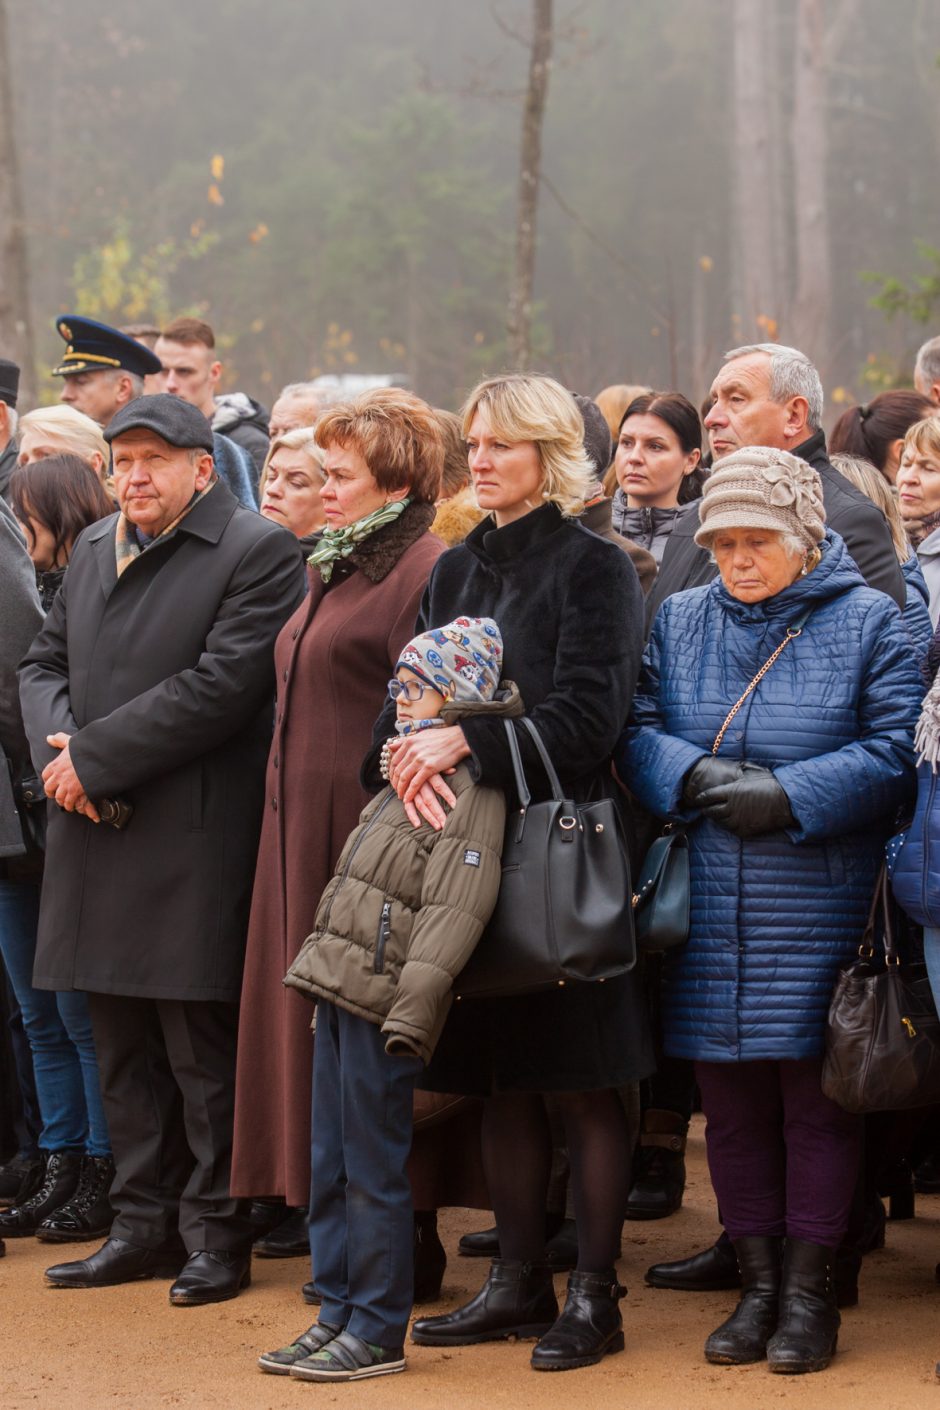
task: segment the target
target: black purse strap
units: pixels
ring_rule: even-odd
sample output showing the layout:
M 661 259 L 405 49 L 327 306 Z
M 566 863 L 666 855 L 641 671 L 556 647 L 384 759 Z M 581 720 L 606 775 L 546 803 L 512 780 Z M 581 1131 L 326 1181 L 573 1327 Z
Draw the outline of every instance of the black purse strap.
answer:
M 883 864 L 877 877 L 868 918 L 858 952 L 862 957 L 870 959 L 875 955 L 877 923 L 880 911 L 882 926 L 882 942 L 886 965 L 895 966 L 900 965 L 900 959 L 894 922 L 894 916 L 889 888 L 887 882 L 886 869 Z
M 529 806 L 531 799 L 531 792 L 526 777 L 517 735 L 512 722 L 506 718 L 504 724 L 512 762 L 518 799 L 523 810 Z M 529 718 L 524 716 L 520 721 L 532 738 L 546 773 L 552 793 L 553 799 L 557 802 L 565 802 L 560 781 L 544 743 L 535 725 Z

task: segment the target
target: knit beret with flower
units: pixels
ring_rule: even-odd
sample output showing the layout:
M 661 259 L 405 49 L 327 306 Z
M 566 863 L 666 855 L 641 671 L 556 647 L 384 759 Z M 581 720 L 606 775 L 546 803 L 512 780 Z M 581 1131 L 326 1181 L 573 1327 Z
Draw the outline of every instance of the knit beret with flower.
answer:
M 720 531 L 735 528 L 766 529 L 793 535 L 809 549 L 815 548 L 825 536 L 825 511 L 821 479 L 809 464 L 786 451 L 768 447 L 745 447 L 716 461 L 705 485 L 699 513 L 700 525 L 694 540 L 701 546 L 710 547 L 713 536 Z

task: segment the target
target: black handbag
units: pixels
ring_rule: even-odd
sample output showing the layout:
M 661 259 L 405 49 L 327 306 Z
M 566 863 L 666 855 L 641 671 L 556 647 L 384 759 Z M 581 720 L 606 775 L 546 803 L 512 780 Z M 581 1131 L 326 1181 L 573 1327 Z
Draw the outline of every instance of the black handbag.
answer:
M 635 933 L 638 948 L 651 953 L 663 952 L 683 945 L 689 937 L 691 892 L 688 838 L 684 829 L 671 827 L 652 843 L 647 853 L 633 899 Z
M 831 1001 L 826 1032 L 826 1049 L 822 1078 L 822 1092 L 848 1111 L 856 1113 L 910 1109 L 940 1103 L 940 1026 L 925 966 L 920 963 L 902 964 L 897 950 L 892 902 L 885 873 L 882 868 L 859 953 L 859 959 L 841 970 Z M 876 938 L 879 916 L 883 927 L 883 960 L 876 956 Z
M 457 998 L 509 996 L 546 989 L 572 982 L 601 981 L 627 973 L 637 961 L 632 922 L 630 869 L 621 820 L 613 798 L 578 804 L 564 797 L 555 768 L 535 725 L 525 716 L 520 722 L 532 736 L 553 793 L 550 801 L 532 803 L 513 723 L 505 721 L 520 807 L 509 812 L 504 839 L 501 883 L 496 907 L 480 942 L 453 987 Z

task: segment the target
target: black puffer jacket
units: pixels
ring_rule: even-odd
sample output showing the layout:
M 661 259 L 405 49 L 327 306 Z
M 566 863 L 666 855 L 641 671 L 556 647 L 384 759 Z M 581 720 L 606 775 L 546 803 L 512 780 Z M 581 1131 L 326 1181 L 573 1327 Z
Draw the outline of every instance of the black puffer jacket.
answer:
M 643 547 L 654 557 L 657 566 L 661 563 L 668 539 L 673 532 L 678 520 L 692 510 L 693 516 L 697 518 L 697 510 L 692 506 L 679 506 L 675 508 L 640 507 L 631 508 L 622 489 L 618 488 L 614 494 L 612 507 L 613 525 L 617 532 Z

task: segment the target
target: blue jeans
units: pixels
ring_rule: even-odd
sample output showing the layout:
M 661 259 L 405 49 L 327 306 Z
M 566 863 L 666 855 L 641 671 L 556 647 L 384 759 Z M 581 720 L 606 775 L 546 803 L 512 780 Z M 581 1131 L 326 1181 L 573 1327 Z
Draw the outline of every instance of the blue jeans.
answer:
M 385 1037 L 377 1026 L 320 998 L 313 1058 L 310 1237 L 315 1282 L 322 1299 L 320 1321 L 344 1329 L 368 1343 L 397 1348 L 403 1346 L 413 1299 L 413 1216 L 410 1184 L 406 1168 L 411 1146 L 414 1080 L 424 1067 L 420 1059 L 385 1054 Z
M 923 932 L 924 956 L 935 1005 L 940 1013 L 940 929 L 925 926 Z
M 39 910 L 39 886 L 31 883 L 0 881 L 0 951 L 13 993 L 20 1007 L 31 1050 L 42 1125 L 39 1145 L 44 1151 L 83 1150 L 94 1156 L 110 1156 L 111 1148 L 101 1097 L 97 1064 L 86 996 L 78 992 L 53 993 L 35 989 L 32 984 Z

